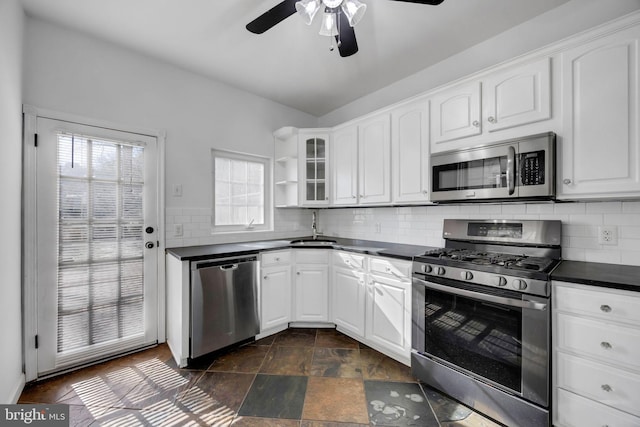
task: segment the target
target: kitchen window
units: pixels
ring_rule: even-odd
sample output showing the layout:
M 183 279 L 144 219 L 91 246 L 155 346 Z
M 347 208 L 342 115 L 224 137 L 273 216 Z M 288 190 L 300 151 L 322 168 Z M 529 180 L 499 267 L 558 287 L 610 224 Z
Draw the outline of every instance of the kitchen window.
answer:
M 214 197 L 212 222 L 214 232 L 230 232 L 256 230 L 272 230 L 272 225 L 270 183 L 271 178 L 270 165 L 270 159 L 258 156 L 218 150 L 212 150 L 214 179 L 213 186 Z

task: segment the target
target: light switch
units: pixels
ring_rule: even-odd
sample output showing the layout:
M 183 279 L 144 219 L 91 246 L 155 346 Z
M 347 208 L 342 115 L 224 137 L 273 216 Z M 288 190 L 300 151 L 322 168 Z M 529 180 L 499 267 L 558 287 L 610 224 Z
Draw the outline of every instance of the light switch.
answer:
M 183 236 L 183 225 L 181 224 L 174 224 L 174 237 L 178 237 Z
M 175 197 L 181 197 L 182 195 L 182 184 L 174 184 L 173 187 L 172 195 Z

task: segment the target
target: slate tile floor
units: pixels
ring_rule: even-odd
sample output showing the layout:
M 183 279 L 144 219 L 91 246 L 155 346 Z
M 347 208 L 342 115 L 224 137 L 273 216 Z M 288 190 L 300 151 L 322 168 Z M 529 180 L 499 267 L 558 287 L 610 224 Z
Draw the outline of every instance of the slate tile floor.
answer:
M 278 334 L 221 354 L 199 360 L 187 369 L 178 369 L 166 344 L 157 347 L 27 386 L 18 403 L 69 403 L 72 426 L 179 426 L 194 425 L 252 427 L 356 427 L 370 425 L 436 427 L 499 427 L 495 423 L 416 381 L 411 375 L 409 368 L 332 329 L 289 329 Z

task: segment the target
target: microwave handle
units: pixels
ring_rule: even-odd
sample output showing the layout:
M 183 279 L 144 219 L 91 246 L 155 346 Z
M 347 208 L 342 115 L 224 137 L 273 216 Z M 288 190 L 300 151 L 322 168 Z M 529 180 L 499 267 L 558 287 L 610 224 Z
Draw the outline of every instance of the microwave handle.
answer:
M 506 176 L 508 185 L 509 195 L 513 195 L 515 191 L 515 179 L 516 171 L 515 166 L 516 168 L 515 161 L 515 150 L 513 146 L 508 147 L 507 162 Z

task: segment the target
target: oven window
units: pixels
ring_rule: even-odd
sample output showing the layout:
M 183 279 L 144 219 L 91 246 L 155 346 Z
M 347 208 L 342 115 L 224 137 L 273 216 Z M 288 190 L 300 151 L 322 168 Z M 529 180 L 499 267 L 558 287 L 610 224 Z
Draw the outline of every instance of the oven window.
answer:
M 433 191 L 446 191 L 457 190 L 501 188 L 507 186 L 506 178 L 507 156 L 502 156 L 443 165 L 433 167 Z
M 521 392 L 522 363 L 521 359 L 522 323 L 521 309 L 485 302 L 428 289 L 425 300 L 425 341 L 426 353 L 436 357 L 517 392 Z

